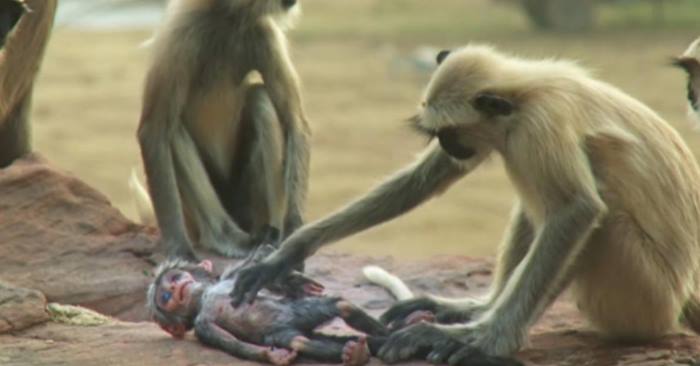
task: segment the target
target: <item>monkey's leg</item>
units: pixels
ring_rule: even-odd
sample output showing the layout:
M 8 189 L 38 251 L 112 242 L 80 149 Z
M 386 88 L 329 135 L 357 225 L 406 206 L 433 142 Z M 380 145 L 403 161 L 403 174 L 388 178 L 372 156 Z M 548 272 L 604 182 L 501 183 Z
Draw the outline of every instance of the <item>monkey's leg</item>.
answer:
M 177 176 L 180 182 L 179 187 L 184 200 L 187 205 L 198 228 L 199 240 L 202 245 L 223 255 L 231 257 L 243 257 L 247 252 L 247 246 L 249 242 L 249 235 L 238 227 L 236 223 L 230 218 L 221 203 L 211 183 L 194 141 L 185 126 L 178 126 L 172 143 L 177 169 Z
M 690 277 L 694 275 L 693 262 L 683 259 L 693 256 L 690 252 L 673 253 L 662 245 L 653 241 L 632 219 L 618 213 L 615 218 L 615 222 L 608 225 L 594 235 L 588 248 L 582 253 L 575 278 L 572 284 L 572 293 L 581 311 L 592 323 L 609 337 L 625 341 L 634 341 L 654 339 L 672 330 L 678 326 L 679 317 L 693 291 L 688 285 Z M 693 307 L 686 307 L 687 311 Z
M 301 355 L 320 362 L 341 363 L 344 345 L 344 343 L 339 343 L 331 340 L 319 339 L 310 339 L 301 332 L 291 328 L 266 337 L 266 343 L 271 344 L 276 347 L 290 348 L 296 351 Z
M 375 319 L 364 311 L 348 301 L 344 300 L 339 300 L 336 305 L 339 311 L 340 317 L 350 326 L 355 329 L 363 332 L 369 335 L 382 336 L 387 334 L 388 332 L 386 328 L 382 323 Z
M 428 361 L 440 363 L 447 361 L 457 363 L 483 355 L 500 356 L 510 355 L 519 348 L 526 335 L 527 327 L 536 320 L 564 287 L 574 271 L 578 256 L 586 246 L 591 233 L 607 210 L 600 199 L 582 193 L 577 197 L 563 204 L 555 214 L 551 215 L 540 230 L 528 253 L 514 271 L 503 290 L 488 311 L 471 323 L 447 326 L 419 323 L 392 334 L 380 352 L 380 358 L 389 363 L 408 358 L 429 349 Z
M 257 208 L 261 208 L 266 211 L 264 215 L 257 215 L 265 218 L 267 222 L 253 224 L 260 231 L 254 240 L 259 241 L 253 244 L 267 243 L 277 245 L 281 239 L 285 208 L 285 190 L 283 166 L 284 157 L 282 131 L 276 112 L 263 85 L 255 85 L 248 90 L 246 106 L 243 112 L 243 118 L 247 119 L 253 131 L 253 141 L 250 154 L 250 160 L 247 165 L 248 180 L 252 186 L 251 190 L 262 191 L 259 197 L 263 204 L 256 204 Z
M 381 321 L 393 328 L 402 328 L 403 319 L 418 311 L 428 311 L 434 313 L 437 322 L 444 324 L 465 322 L 474 319 L 487 310 L 491 304 L 503 290 L 512 273 L 525 256 L 534 238 L 534 230 L 519 203 L 514 208 L 510 224 L 501 247 L 495 271 L 495 278 L 490 293 L 483 299 L 473 298 L 453 299 L 430 295 L 407 300 L 397 303 L 381 316 Z
M 285 189 L 287 196 L 287 212 L 284 224 L 284 238 L 288 237 L 304 223 L 304 210 L 308 187 L 308 182 L 310 151 L 309 133 L 304 126 L 291 126 L 286 132 L 286 147 L 284 167 Z

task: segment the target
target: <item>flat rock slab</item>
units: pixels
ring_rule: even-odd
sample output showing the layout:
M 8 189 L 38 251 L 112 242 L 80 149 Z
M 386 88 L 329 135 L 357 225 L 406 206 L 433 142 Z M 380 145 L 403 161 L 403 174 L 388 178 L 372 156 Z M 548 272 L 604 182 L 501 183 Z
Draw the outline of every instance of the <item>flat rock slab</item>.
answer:
M 82 326 L 45 322 L 25 330 L 19 330 L 44 319 L 42 292 L 49 301 L 82 305 L 125 320 L 144 319 L 144 292 L 158 257 L 155 231 L 128 221 L 100 194 L 70 175 L 58 172 L 40 158 L 32 156 L 0 171 L 0 282 L 0 332 L 9 331 L 0 336 L 0 365 L 233 365 L 251 365 L 218 351 L 205 348 L 190 335 L 183 341 L 174 340 L 152 323 L 114 320 L 98 326 Z M 517 357 L 527 365 L 637 365 L 641 366 L 692 365 L 700 358 L 700 336 L 680 332 L 643 347 L 605 344 L 586 324 L 573 305 L 564 298 L 557 301 L 531 330 L 530 342 Z M 363 279 L 360 269 L 366 264 L 377 264 L 399 275 L 417 294 L 432 293 L 447 296 L 479 295 L 485 292 L 491 280 L 492 261 L 465 257 L 435 257 L 414 263 L 396 263 L 388 258 L 372 258 L 321 252 L 308 262 L 307 272 L 325 285 L 329 295 L 340 295 L 378 315 L 396 301 L 383 289 L 369 284 Z M 218 258 L 214 260 L 219 270 L 225 266 L 227 261 Z M 373 358 L 372 365 L 382 364 Z M 27 322 L 14 319 L 33 319 Z
M 152 323 L 143 322 L 133 323 L 116 321 L 112 324 L 90 327 L 73 326 L 48 322 L 25 331 L 0 336 L 0 365 L 202 365 L 243 365 L 254 364 L 235 359 L 222 352 L 203 347 L 191 334 L 183 341 L 174 340 Z M 560 299 L 532 329 L 529 345 L 517 357 L 527 365 L 636 365 L 640 366 L 693 365 L 700 357 L 700 337 L 684 333 L 672 335 L 653 343 L 642 346 L 607 345 L 585 323 L 571 303 Z M 454 296 L 483 292 L 490 278 L 490 261 L 465 257 L 433 258 L 421 263 L 394 265 L 390 259 L 379 260 L 347 255 L 321 254 L 310 262 L 308 272 L 321 280 L 327 287 L 329 294 L 342 295 L 378 315 L 395 301 L 385 290 L 369 284 L 360 275 L 360 267 L 369 264 L 378 264 L 405 278 L 411 288 Z M 371 365 L 382 365 L 378 360 L 373 359 Z M 408 365 L 421 365 L 426 363 L 412 362 Z

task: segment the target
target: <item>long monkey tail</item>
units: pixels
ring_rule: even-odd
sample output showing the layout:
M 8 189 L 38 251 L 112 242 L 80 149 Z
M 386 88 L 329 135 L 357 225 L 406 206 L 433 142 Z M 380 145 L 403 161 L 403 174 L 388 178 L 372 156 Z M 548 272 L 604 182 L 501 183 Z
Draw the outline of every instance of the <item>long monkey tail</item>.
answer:
M 128 183 L 137 211 L 140 223 L 146 225 L 155 225 L 155 217 L 150 197 L 147 191 L 140 181 L 136 169 L 133 168 Z
M 396 276 L 388 272 L 382 268 L 374 265 L 365 266 L 362 270 L 366 278 L 371 282 L 388 290 L 396 299 L 400 301 L 414 298 L 414 294 L 402 280 Z

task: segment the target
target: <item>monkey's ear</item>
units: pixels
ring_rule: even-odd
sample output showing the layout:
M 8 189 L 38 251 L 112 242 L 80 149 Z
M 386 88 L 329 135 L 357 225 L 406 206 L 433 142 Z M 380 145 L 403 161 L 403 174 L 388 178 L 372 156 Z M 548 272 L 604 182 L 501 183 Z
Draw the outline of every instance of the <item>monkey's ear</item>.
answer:
M 498 95 L 490 93 L 478 93 L 472 100 L 471 104 L 476 110 L 490 116 L 507 116 L 513 113 L 515 109 L 515 104 L 511 101 Z
M 158 324 L 163 330 L 170 334 L 173 338 L 178 339 L 183 339 L 187 331 L 187 329 L 182 324 L 172 325 L 168 325 Z
M 688 73 L 691 74 L 695 72 L 700 72 L 700 62 L 698 59 L 690 57 L 681 56 L 679 57 L 675 57 L 671 59 L 671 64 L 684 70 Z
M 436 59 L 437 64 L 439 65 L 448 57 L 451 52 L 451 50 L 442 50 L 437 54 Z

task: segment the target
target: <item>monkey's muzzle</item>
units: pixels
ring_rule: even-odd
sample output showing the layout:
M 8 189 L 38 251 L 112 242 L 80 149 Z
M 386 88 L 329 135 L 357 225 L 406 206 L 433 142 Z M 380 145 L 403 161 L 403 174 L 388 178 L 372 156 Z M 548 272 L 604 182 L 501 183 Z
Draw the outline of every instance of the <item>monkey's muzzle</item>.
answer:
M 438 139 L 443 150 L 452 157 L 461 160 L 465 160 L 471 158 L 476 154 L 476 150 L 470 147 L 464 145 L 459 141 L 459 137 L 457 131 L 451 128 L 446 128 L 439 131 L 437 134 Z
M 290 8 L 297 4 L 297 0 L 282 0 L 282 5 L 286 8 Z

